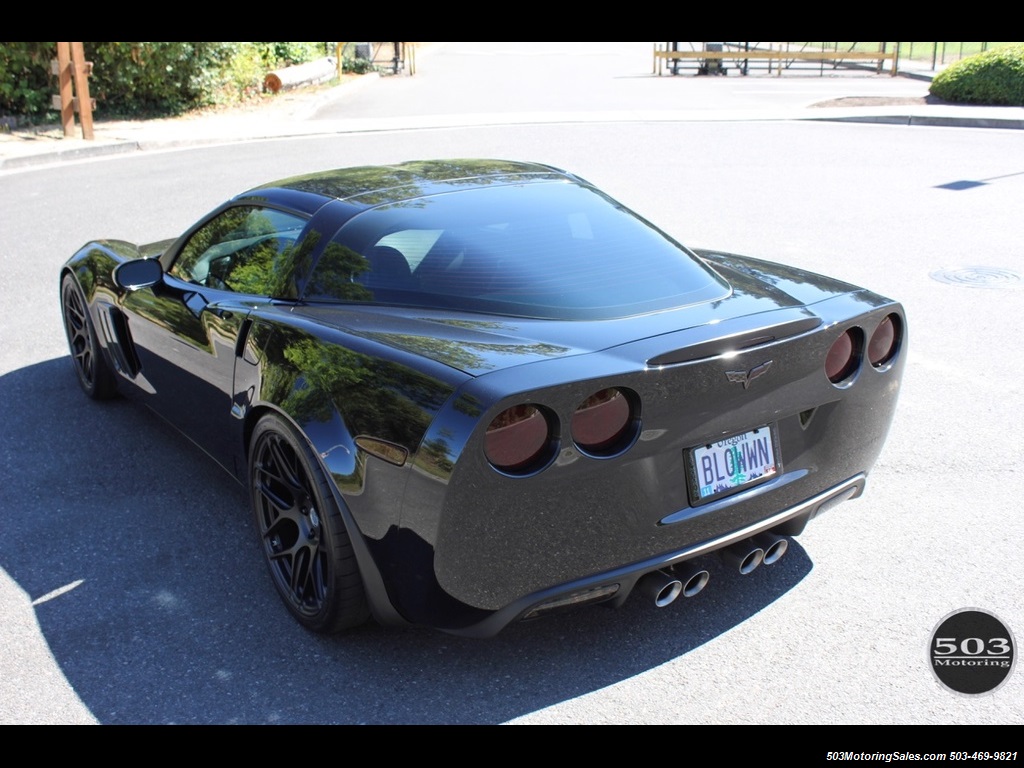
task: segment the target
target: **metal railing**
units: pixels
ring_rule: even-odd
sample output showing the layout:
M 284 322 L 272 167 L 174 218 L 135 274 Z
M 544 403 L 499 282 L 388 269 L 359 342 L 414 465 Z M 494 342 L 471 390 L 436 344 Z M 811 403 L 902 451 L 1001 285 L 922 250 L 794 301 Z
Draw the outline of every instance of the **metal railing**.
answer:
M 925 65 L 936 71 L 949 64 L 971 55 L 975 55 L 993 48 L 1013 44 L 1001 42 L 902 42 L 894 44 L 899 46 L 901 59 L 905 59 L 913 62 L 915 66 Z
M 937 71 L 962 58 L 1012 43 L 986 42 L 773 42 L 676 42 L 654 43 L 654 73 L 659 75 L 666 71 L 675 74 L 688 69 L 699 74 L 725 74 L 731 69 L 745 75 L 757 69 L 781 76 L 786 71 L 816 71 L 822 75 L 841 68 L 874 69 L 878 74 L 885 70 L 895 76 L 901 67 Z

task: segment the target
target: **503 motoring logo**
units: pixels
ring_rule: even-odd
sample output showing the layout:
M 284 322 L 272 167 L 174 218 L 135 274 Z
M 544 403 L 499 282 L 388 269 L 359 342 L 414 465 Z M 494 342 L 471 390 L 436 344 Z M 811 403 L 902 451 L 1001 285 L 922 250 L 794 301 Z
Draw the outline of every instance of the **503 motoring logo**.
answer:
M 942 619 L 933 631 L 929 648 L 929 663 L 938 682 L 953 692 L 966 695 L 979 695 L 993 692 L 1006 682 L 1015 666 L 1015 642 L 1009 628 L 993 614 L 977 608 L 964 608 L 949 614 Z

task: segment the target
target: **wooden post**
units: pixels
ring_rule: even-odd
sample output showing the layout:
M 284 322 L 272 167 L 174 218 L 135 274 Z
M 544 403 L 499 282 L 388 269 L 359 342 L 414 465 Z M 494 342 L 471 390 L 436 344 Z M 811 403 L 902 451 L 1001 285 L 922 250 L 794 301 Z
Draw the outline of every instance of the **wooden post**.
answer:
M 59 91 L 61 121 L 63 126 L 63 133 L 65 138 L 70 138 L 74 136 L 75 127 L 72 84 L 72 77 L 71 44 L 67 42 L 57 42 L 57 52 Z
M 75 89 L 77 96 L 82 127 L 83 138 L 87 140 L 94 140 L 92 112 L 92 103 L 88 83 L 88 68 L 84 55 L 83 42 L 71 42 L 71 51 Z

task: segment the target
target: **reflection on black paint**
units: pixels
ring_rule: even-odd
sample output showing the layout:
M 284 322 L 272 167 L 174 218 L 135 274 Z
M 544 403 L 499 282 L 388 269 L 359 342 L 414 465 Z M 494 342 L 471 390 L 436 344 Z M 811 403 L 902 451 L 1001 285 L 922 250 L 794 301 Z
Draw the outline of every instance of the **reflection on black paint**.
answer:
M 400 445 L 414 452 L 433 415 L 451 393 L 450 387 L 405 366 L 320 341 L 299 330 L 281 328 L 273 337 L 266 352 L 270 364 L 264 383 L 263 399 L 278 403 L 300 423 L 329 421 L 335 409 L 340 411 L 350 434 L 363 434 Z

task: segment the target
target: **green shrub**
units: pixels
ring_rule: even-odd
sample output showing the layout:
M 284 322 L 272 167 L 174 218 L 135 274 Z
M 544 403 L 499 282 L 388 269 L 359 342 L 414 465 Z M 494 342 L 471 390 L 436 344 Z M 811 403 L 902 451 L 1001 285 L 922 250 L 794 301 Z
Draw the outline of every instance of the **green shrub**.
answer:
M 343 73 L 360 74 L 365 74 L 375 70 L 375 66 L 373 61 L 368 59 L 351 57 L 346 57 L 342 59 Z
M 204 42 L 86 42 L 84 55 L 95 64 L 89 85 L 92 97 L 97 99 L 101 112 L 106 115 L 126 115 L 177 114 L 192 108 L 213 103 L 210 85 L 217 80 L 216 74 L 229 64 L 232 52 L 231 43 Z
M 333 45 L 320 42 L 85 42 L 85 57 L 95 65 L 89 82 L 90 94 L 98 103 L 98 116 L 141 116 L 176 114 L 199 107 L 243 101 L 260 93 L 265 72 L 280 66 L 303 63 L 326 55 L 327 47 L 333 52 Z M 53 118 L 52 97 L 58 93 L 57 79 L 50 73 L 50 61 L 56 58 L 56 42 L 0 42 L 0 115 L 14 115 L 34 120 Z
M 960 60 L 936 75 L 930 87 L 930 94 L 949 102 L 974 104 L 1024 106 L 1024 45 L 1013 45 L 992 50 Z
M 0 115 L 29 115 L 38 114 L 51 109 L 51 94 L 57 94 L 56 86 L 51 86 L 49 61 L 57 56 L 55 43 L 24 42 L 0 42 Z
M 222 105 L 247 101 L 262 92 L 263 78 L 267 67 L 262 47 L 268 44 L 245 42 L 224 43 L 223 62 L 221 66 L 208 71 L 204 91 L 206 104 Z
M 264 64 L 269 68 L 300 64 L 330 55 L 334 55 L 334 45 L 321 42 L 258 42 L 249 44 L 257 47 L 262 57 Z

